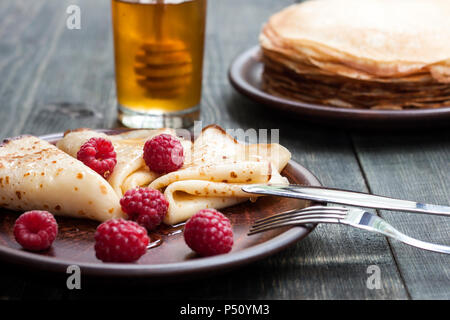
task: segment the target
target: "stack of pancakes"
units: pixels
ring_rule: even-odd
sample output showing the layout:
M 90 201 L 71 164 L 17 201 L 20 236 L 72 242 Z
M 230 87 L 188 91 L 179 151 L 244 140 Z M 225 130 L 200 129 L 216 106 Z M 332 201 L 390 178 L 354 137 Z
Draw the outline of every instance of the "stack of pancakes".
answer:
M 387 109 L 433 108 L 450 106 L 450 0 L 313 0 L 291 6 L 272 16 L 264 27 L 260 36 L 264 66 L 263 81 L 264 90 L 272 94 L 306 102 L 348 108 Z

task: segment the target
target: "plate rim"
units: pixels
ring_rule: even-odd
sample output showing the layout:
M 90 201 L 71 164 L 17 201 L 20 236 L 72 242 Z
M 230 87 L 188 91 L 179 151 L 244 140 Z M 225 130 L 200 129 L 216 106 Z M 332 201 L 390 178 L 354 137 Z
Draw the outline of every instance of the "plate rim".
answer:
M 351 116 L 353 120 L 374 121 L 386 121 L 391 122 L 406 121 L 410 122 L 420 120 L 443 120 L 443 118 L 450 118 L 450 107 L 446 107 L 429 109 L 387 110 L 355 109 L 340 108 L 319 104 L 314 104 L 301 101 L 297 101 L 272 95 L 255 86 L 247 81 L 243 75 L 243 67 L 246 65 L 263 65 L 256 58 L 260 52 L 260 46 L 256 45 L 241 52 L 233 59 L 228 70 L 228 78 L 231 84 L 237 91 L 253 100 L 257 101 L 273 108 L 287 110 L 294 113 L 313 116 L 317 118 L 323 118 L 327 117 L 341 120 Z M 320 112 L 326 114 L 326 116 L 316 114 Z
M 308 226 L 298 227 L 292 227 L 280 234 L 262 243 L 232 253 L 208 257 L 204 257 L 181 262 L 147 265 L 127 263 L 81 262 L 74 261 L 41 255 L 23 250 L 4 246 L 0 243 L 0 259 L 9 263 L 20 265 L 37 270 L 61 273 L 67 273 L 67 266 L 74 265 L 79 266 L 84 276 L 127 278 L 146 278 L 173 277 L 181 274 L 194 276 L 209 271 L 227 270 L 259 260 L 282 250 L 309 235 L 315 229 L 316 224 Z M 290 160 L 288 165 L 299 168 L 312 186 L 321 186 L 320 182 L 314 174 L 294 160 Z M 62 138 L 63 133 L 52 133 L 38 136 L 40 138 L 46 140 Z M 95 130 L 111 134 L 131 129 L 93 129 Z

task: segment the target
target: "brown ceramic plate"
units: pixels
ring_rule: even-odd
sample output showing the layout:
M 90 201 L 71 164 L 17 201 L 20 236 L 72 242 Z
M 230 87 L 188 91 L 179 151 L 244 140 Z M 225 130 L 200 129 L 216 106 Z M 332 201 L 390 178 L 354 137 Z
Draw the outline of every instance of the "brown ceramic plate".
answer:
M 351 109 L 339 108 L 287 99 L 269 94 L 265 92 L 261 89 L 261 82 L 263 65 L 258 58 L 260 51 L 259 46 L 255 46 L 239 55 L 232 63 L 229 69 L 228 76 L 231 83 L 236 90 L 254 100 L 270 107 L 278 111 L 285 111 L 298 116 L 300 118 L 311 121 L 337 126 L 359 128 L 372 128 L 421 127 L 441 125 L 448 125 L 450 118 L 450 108 L 446 107 L 445 108 L 408 110 L 381 110 Z
M 57 217 L 60 233 L 49 251 L 41 253 L 34 253 L 23 250 L 15 240 L 12 232 L 14 223 L 19 213 L 1 209 L 0 217 L 0 258 L 5 261 L 25 266 L 37 270 L 43 270 L 65 274 L 69 265 L 78 265 L 83 275 L 107 277 L 138 277 L 145 278 L 151 281 L 158 281 L 193 277 L 207 275 L 213 272 L 224 271 L 263 258 L 281 250 L 306 236 L 313 230 L 315 226 L 295 227 L 276 230 L 253 236 L 247 236 L 248 229 L 256 219 L 268 216 L 282 211 L 309 206 L 311 202 L 302 200 L 284 198 L 266 197 L 258 199 L 254 204 L 249 202 L 222 210 L 230 219 L 233 227 L 235 245 L 230 253 L 213 257 L 204 258 L 196 256 L 185 244 L 181 230 L 174 229 L 174 234 L 167 235 L 167 229 L 162 229 L 159 236 L 162 240 L 161 245 L 149 250 L 138 262 L 129 264 L 109 263 L 103 263 L 96 259 L 94 249 L 94 233 L 98 223 L 93 221 Z M 306 169 L 294 161 L 290 161 L 283 173 L 292 183 L 319 186 L 319 181 Z M 61 138 L 63 134 L 53 134 L 40 137 L 49 141 L 53 142 Z M 118 131 L 102 130 L 111 134 Z

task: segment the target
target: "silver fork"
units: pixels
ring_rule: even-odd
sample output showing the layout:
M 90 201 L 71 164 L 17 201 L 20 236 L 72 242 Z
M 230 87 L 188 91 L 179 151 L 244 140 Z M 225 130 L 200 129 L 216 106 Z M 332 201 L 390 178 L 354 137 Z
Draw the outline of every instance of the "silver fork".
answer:
M 426 242 L 412 238 L 400 232 L 384 220 L 376 215 L 366 211 L 356 208 L 317 206 L 313 206 L 298 210 L 294 210 L 274 215 L 263 219 L 257 220 L 250 229 L 249 235 L 253 235 L 262 232 L 285 226 L 309 224 L 322 223 L 340 224 L 349 225 L 361 229 L 382 234 L 412 246 L 430 251 L 448 254 L 450 254 L 450 246 L 439 245 Z

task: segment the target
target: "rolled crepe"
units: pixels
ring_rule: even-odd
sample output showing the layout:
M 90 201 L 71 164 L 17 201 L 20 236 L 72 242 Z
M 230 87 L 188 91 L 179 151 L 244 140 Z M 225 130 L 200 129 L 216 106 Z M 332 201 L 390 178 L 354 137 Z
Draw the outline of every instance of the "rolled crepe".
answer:
M 121 188 L 123 193 L 124 193 L 128 190 L 141 186 L 143 186 L 148 185 L 148 184 L 159 176 L 159 174 L 149 170 L 148 167 L 144 167 L 134 172 L 126 178 L 122 184 Z
M 92 137 L 100 137 L 111 140 L 117 156 L 117 163 L 112 174 L 107 179 L 116 193 L 120 198 L 129 189 L 141 186 L 147 185 L 160 175 L 150 171 L 146 165 L 143 156 L 143 148 L 146 141 L 155 136 L 163 133 L 167 134 L 176 135 L 173 129 L 148 130 L 134 130 L 115 135 L 108 135 L 87 129 L 80 129 L 66 133 L 63 139 L 57 141 L 57 147 L 73 157 L 77 158 L 77 153 L 83 144 Z M 191 141 L 181 140 L 184 148 L 185 156 L 189 154 L 191 146 Z
M 285 167 L 291 156 L 289 151 L 278 144 L 262 144 L 246 145 L 240 143 L 218 126 L 210 126 L 205 128 L 193 144 L 191 161 L 186 163 L 180 170 L 164 175 L 154 180 L 148 187 L 162 190 L 169 203 L 168 212 L 164 219 L 165 224 L 175 224 L 186 220 L 199 210 L 207 208 L 220 209 L 246 201 L 250 199 L 249 195 L 241 190 L 242 185 L 255 183 L 262 184 L 268 183 L 287 184 L 288 180 L 280 175 L 281 170 Z
M 164 194 L 169 203 L 169 209 L 164 221 L 167 224 L 175 224 L 184 221 L 188 219 L 197 212 L 202 209 L 210 208 L 221 209 L 250 200 L 249 195 L 241 190 L 242 186 L 249 183 L 230 183 L 201 180 L 184 180 L 182 181 L 176 181 L 168 185 L 164 192 Z M 274 175 L 264 181 L 264 183 L 282 184 L 286 184 L 289 182 L 276 171 Z
M 126 216 L 120 209 L 119 198 L 107 181 L 81 162 L 75 159 L 48 142 L 32 136 L 24 136 L 6 141 L 0 147 L 0 206 L 13 210 L 46 210 L 56 215 L 67 216 L 78 218 L 87 218 L 99 221 L 105 221 L 112 218 L 121 218 Z
M 250 196 L 241 190 L 242 185 L 254 183 L 263 184 L 269 183 L 288 184 L 288 180 L 280 175 L 281 170 L 285 167 L 291 156 L 290 151 L 278 144 L 241 144 L 221 128 L 213 125 L 205 128 L 193 144 L 188 140 L 180 139 L 184 149 L 185 161 L 181 169 L 164 175 L 160 175 L 150 171 L 143 159 L 143 146 L 148 139 L 158 134 L 165 133 L 175 135 L 174 131 L 169 129 L 155 130 L 137 130 L 109 136 L 105 134 L 85 129 L 67 133 L 57 144 L 60 149 L 75 157 L 82 144 L 92 137 L 102 137 L 108 139 L 113 143 L 117 156 L 117 164 L 112 174 L 108 179 L 119 198 L 129 189 L 139 186 L 148 186 L 162 191 L 169 203 L 169 208 L 164 220 L 165 224 L 175 224 L 186 220 L 201 209 L 208 208 L 220 209 L 249 200 Z

